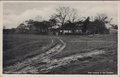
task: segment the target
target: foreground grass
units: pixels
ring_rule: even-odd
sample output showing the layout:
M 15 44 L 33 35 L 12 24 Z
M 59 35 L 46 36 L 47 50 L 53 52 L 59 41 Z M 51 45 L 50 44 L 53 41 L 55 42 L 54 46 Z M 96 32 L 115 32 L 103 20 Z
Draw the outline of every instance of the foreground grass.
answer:
M 3 38 L 3 52 L 4 50 L 3 55 L 3 60 L 4 58 L 3 63 L 4 67 L 14 64 L 17 62 L 21 62 L 19 61 L 26 59 L 24 58 L 28 58 L 44 52 L 43 50 L 42 52 L 42 48 L 45 47 L 51 43 L 51 37 L 49 36 L 50 37 L 46 36 L 32 35 L 4 35 Z

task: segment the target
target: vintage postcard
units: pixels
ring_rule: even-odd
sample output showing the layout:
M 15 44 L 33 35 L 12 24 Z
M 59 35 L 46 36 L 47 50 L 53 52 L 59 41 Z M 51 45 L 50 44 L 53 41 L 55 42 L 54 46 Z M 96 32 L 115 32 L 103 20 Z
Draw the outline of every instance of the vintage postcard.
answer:
M 98 76 L 119 77 L 119 68 L 118 70 L 119 64 L 119 39 L 118 41 L 119 30 L 118 26 L 120 21 L 119 9 L 120 9 L 120 1 L 1 1 L 1 7 L 0 11 L 1 17 L 0 21 L 1 35 L 1 77 L 14 77 L 19 76 L 30 77 L 35 77 L 35 76 L 39 77 L 43 76 L 44 77 L 52 75 L 53 76 L 80 76 L 85 76 L 89 77 Z

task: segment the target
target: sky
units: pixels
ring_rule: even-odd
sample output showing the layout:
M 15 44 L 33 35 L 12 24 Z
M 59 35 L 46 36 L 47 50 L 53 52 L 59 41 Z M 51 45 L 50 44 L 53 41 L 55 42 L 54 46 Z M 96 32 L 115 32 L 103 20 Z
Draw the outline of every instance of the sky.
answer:
M 16 28 L 18 25 L 26 20 L 27 20 L 31 19 L 40 21 L 43 20 L 48 20 L 52 14 L 53 15 L 56 12 L 55 9 L 61 6 L 64 6 L 73 8 L 77 10 L 78 18 L 78 19 L 82 19 L 80 18 L 90 16 L 92 17 L 96 16 L 98 14 L 104 14 L 102 13 L 106 14 L 109 18 L 113 18 L 113 21 L 112 19 L 111 23 L 116 24 L 117 24 L 117 20 L 118 16 L 117 17 L 118 6 L 116 2 L 99 2 L 101 1 L 95 2 L 94 1 L 88 2 L 80 1 L 76 2 L 68 1 L 70 2 L 65 1 L 64 3 L 64 1 L 58 2 L 53 1 L 49 2 L 50 1 L 42 2 L 44 1 L 40 1 L 38 2 L 4 2 L 3 5 L 3 25 L 7 27 L 5 28 Z

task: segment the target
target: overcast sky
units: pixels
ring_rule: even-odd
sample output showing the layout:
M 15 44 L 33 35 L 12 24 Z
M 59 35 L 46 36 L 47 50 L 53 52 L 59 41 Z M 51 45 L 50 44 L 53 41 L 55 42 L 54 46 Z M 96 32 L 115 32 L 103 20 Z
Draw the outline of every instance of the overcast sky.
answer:
M 18 25 L 26 20 L 31 19 L 37 20 L 41 20 L 41 17 L 44 21 L 45 20 L 49 19 L 50 16 L 55 13 L 55 9 L 60 6 L 67 6 L 77 9 L 78 14 L 79 18 L 83 17 L 92 16 L 96 16 L 99 12 L 99 14 L 104 13 L 108 16 L 108 17 L 113 18 L 112 23 L 117 24 L 117 11 L 118 7 L 117 3 L 114 2 L 110 3 L 112 2 L 107 3 L 109 2 L 92 2 L 94 1 L 88 2 L 82 2 L 84 1 L 76 2 L 70 2 L 72 1 L 68 2 L 67 1 L 63 2 L 45 2 L 39 1 L 41 2 L 5 2 L 3 5 L 3 25 L 7 27 L 8 28 L 14 28 L 18 26 Z

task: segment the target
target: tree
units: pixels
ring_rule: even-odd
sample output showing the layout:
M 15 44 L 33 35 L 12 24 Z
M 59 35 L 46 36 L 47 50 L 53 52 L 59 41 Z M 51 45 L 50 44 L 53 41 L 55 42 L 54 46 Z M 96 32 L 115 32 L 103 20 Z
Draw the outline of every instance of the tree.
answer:
M 95 18 L 94 22 L 96 25 L 97 29 L 97 33 L 104 34 L 102 33 L 106 33 L 107 30 L 107 32 L 110 31 L 106 28 L 106 24 L 110 24 L 110 23 L 112 19 L 113 18 L 108 18 L 108 16 L 107 15 L 103 13 L 104 14 L 98 14 Z
M 68 18 L 68 20 L 72 23 L 74 23 L 77 18 L 77 10 L 73 8 L 71 9 L 69 9 Z
M 107 18 L 109 17 L 105 14 L 103 13 L 101 14 L 97 14 L 97 17 L 96 15 L 95 20 L 98 20 L 104 23 L 110 23 L 112 19 L 113 18 Z
M 49 20 L 50 26 L 53 26 L 57 24 L 57 20 L 53 18 L 52 18 L 50 19 Z
M 34 20 L 30 19 L 28 20 L 25 21 L 25 22 L 29 30 L 29 31 L 33 31 L 34 29 L 34 25 L 33 27 L 34 23 Z
M 17 28 L 17 32 L 20 33 L 33 33 L 35 30 L 35 28 L 33 24 L 34 24 L 34 20 L 30 19 L 28 20 L 27 20 L 19 25 Z
M 48 32 L 48 30 L 50 26 L 50 22 L 48 21 L 40 21 L 42 22 L 38 21 L 34 21 L 33 24 L 33 25 L 35 29 L 36 33 L 43 34 L 49 33 Z
M 118 26 L 116 25 L 111 24 L 113 29 L 118 29 Z
M 19 33 L 24 33 L 25 31 L 25 25 L 26 24 L 22 23 L 16 28 L 18 34 Z
M 82 33 L 86 33 L 87 27 L 87 26 L 89 23 L 90 17 L 88 17 L 84 22 L 82 28 Z
M 52 16 L 52 19 L 55 19 L 59 24 L 60 22 L 62 27 L 66 22 L 66 21 L 70 20 L 69 21 L 73 23 L 77 17 L 77 13 L 76 9 L 75 9 L 68 7 L 60 7 L 56 9 L 56 14 Z

